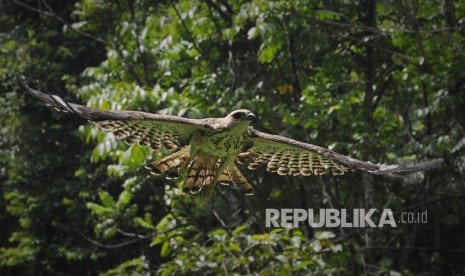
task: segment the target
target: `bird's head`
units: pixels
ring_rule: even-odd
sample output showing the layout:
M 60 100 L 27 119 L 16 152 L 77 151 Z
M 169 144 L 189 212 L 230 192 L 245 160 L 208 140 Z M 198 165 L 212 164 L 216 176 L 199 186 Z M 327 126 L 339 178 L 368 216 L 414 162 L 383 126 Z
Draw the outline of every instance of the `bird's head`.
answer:
M 254 123 L 256 119 L 256 118 L 255 114 L 248 110 L 244 109 L 240 109 L 232 112 L 226 117 L 229 121 L 230 123 L 234 125 L 241 124 L 249 125 Z

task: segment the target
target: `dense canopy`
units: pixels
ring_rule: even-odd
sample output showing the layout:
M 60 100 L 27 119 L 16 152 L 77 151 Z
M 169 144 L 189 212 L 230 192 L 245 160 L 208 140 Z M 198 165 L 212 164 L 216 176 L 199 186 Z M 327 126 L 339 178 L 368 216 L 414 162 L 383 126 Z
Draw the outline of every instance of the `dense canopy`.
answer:
M 465 1 L 379 1 L 251 0 L 89 1 L 5 0 L 0 5 L 0 200 L 0 275 L 20 273 L 32 275 L 199 274 L 384 274 L 393 273 L 430 275 L 463 273 L 465 238 L 464 188 L 465 176 Z M 193 118 L 221 117 L 236 109 L 251 109 L 260 119 L 255 127 L 259 130 L 322 146 L 358 159 L 390 164 L 445 158 L 443 168 L 412 174 L 403 181 L 351 171 L 341 176 L 285 177 L 259 170 L 243 172 L 254 183 L 255 195 L 252 199 L 226 186 L 221 186 L 210 199 L 182 196 L 182 179 L 171 181 L 147 175 L 143 165 L 165 154 L 134 145 L 128 146 L 82 119 L 53 111 L 26 95 L 16 83 L 16 76 L 25 76 L 34 87 L 55 93 L 64 99 L 101 109 L 134 110 Z M 405 212 L 415 215 L 427 214 L 427 220 L 379 228 L 311 227 L 305 224 L 288 228 L 265 227 L 266 208 L 333 209 L 391 209 L 397 219 Z

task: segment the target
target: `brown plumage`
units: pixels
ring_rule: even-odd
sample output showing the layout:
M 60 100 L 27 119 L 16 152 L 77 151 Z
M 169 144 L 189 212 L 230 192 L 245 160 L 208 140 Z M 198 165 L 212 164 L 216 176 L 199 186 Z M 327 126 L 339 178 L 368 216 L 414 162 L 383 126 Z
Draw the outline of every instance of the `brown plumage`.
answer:
M 173 173 L 180 174 L 179 167 L 183 165 L 187 160 L 189 156 L 190 146 L 186 146 L 178 151 L 163 158 L 154 161 L 146 165 L 145 167 L 150 170 L 150 174 L 159 175 L 166 174 L 171 171 Z M 176 178 L 175 176 L 171 178 Z
M 248 180 L 237 167 L 234 163 L 230 165 L 223 171 L 223 172 L 219 179 L 219 183 L 223 185 L 232 185 L 232 187 L 241 191 L 246 195 L 253 195 L 254 193 L 254 189 L 250 182 Z
M 60 111 L 71 112 L 96 124 L 102 129 L 109 132 L 129 144 L 136 144 L 156 150 L 164 149 L 173 153 L 165 157 L 150 163 L 146 166 L 152 174 L 175 178 L 184 173 L 188 174 L 183 187 L 184 193 L 209 195 L 214 191 L 216 183 L 229 184 L 233 187 L 239 189 L 245 194 L 253 194 L 253 187 L 236 166 L 235 160 L 253 170 L 263 167 L 269 172 L 281 175 L 304 176 L 328 174 L 340 175 L 350 170 L 361 170 L 369 173 L 390 176 L 397 176 L 401 173 L 425 170 L 439 166 L 444 160 L 438 159 L 430 161 L 397 165 L 374 164 L 339 154 L 328 149 L 276 135 L 267 134 L 256 130 L 249 125 L 255 120 L 255 115 L 248 110 L 240 109 L 232 112 L 224 118 L 193 119 L 135 111 L 116 111 L 102 110 L 67 102 L 57 96 L 31 89 L 18 77 L 18 84 L 30 94 Z
M 200 155 L 196 156 L 188 167 L 188 175 L 184 183 L 183 192 L 186 193 L 196 194 L 201 191 L 206 195 L 210 195 L 214 191 L 215 185 L 214 178 L 219 166 L 217 158 L 213 156 L 209 155 Z
M 216 172 L 221 162 L 218 162 L 218 159 L 210 156 L 200 156 L 192 160 L 190 164 L 186 164 L 189 157 L 190 146 L 187 146 L 167 156 L 150 163 L 145 166 L 153 175 L 161 175 L 165 174 L 167 179 L 172 179 L 176 178 L 188 168 L 188 176 L 184 183 L 183 188 L 184 193 L 196 194 L 202 191 L 204 195 L 209 196 L 214 190 L 215 184 L 213 181 Z M 229 164 L 218 179 L 219 184 L 230 185 L 247 195 L 252 195 L 254 191 L 253 187 L 244 175 L 240 171 L 235 164 Z

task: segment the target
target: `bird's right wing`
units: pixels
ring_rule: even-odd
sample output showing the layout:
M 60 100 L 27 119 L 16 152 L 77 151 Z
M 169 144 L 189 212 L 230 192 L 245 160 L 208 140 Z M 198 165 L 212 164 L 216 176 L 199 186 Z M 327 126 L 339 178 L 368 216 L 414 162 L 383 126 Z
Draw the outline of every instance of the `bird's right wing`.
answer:
M 125 143 L 132 144 L 138 143 L 141 146 L 159 150 L 163 147 L 169 150 L 174 150 L 188 144 L 193 133 L 197 131 L 212 131 L 211 119 L 190 119 L 177 116 L 162 115 L 144 112 L 134 111 L 102 110 L 68 102 L 56 95 L 41 92 L 31 88 L 20 78 L 18 77 L 17 81 L 21 87 L 31 95 L 60 111 L 69 112 L 75 114 L 96 124 L 105 131 L 111 132 L 119 139 L 124 139 Z

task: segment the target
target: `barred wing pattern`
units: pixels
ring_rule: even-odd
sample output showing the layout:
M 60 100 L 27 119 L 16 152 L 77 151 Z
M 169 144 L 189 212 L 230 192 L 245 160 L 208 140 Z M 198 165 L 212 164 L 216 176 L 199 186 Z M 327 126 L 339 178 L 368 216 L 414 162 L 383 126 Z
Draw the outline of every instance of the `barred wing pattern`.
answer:
M 200 154 L 190 157 L 190 141 L 195 132 L 207 136 L 221 126 L 222 121 L 215 118 L 193 119 L 135 111 L 102 110 L 68 102 L 55 95 L 41 92 L 30 87 L 18 77 L 18 84 L 30 94 L 51 106 L 59 111 L 72 113 L 90 121 L 105 131 L 113 133 L 117 139 L 122 139 L 128 144 L 136 144 L 156 150 L 164 149 L 175 152 L 160 159 L 147 164 L 146 168 L 154 175 L 163 175 L 167 178 L 177 178 L 184 170 L 188 169 L 188 175 L 183 188 L 183 192 L 195 194 L 203 190 L 205 195 L 211 194 L 216 186 L 213 180 L 221 161 L 216 156 L 207 154 Z M 241 189 L 247 194 L 253 194 L 253 188 L 247 180 L 240 172 L 235 165 L 231 164 L 221 176 L 221 181 L 230 184 L 235 188 Z
M 282 175 L 289 175 L 294 176 L 301 175 L 305 176 L 314 175 L 322 175 L 330 172 L 335 175 L 343 175 L 349 168 L 326 156 L 319 147 L 311 150 L 306 150 L 293 144 L 287 143 L 289 139 L 280 136 L 270 135 L 253 130 L 253 134 L 257 135 L 253 140 L 253 146 L 245 152 L 240 153 L 237 159 L 238 163 L 248 165 L 248 169 L 255 170 L 261 167 L 266 167 L 267 172 L 275 173 Z
M 109 121 L 95 122 L 103 130 L 113 133 L 117 139 L 123 139 L 126 144 L 130 145 L 137 144 L 143 147 L 148 147 L 155 150 L 159 150 L 163 148 L 172 151 L 188 143 L 189 134 L 198 129 L 195 127 L 183 125 L 180 127 L 178 123 L 163 122 L 150 120 L 129 120 L 123 121 Z
M 327 173 L 331 173 L 335 175 L 339 175 L 351 170 L 362 170 L 374 174 L 386 175 L 396 177 L 402 177 L 396 173 L 419 171 L 431 169 L 437 167 L 443 163 L 442 159 L 413 163 L 409 163 L 398 165 L 392 165 L 376 164 L 355 159 L 335 152 L 325 148 L 302 142 L 281 136 L 264 133 L 256 130 L 250 127 L 248 131 L 249 139 L 249 148 L 239 154 L 237 159 L 238 163 L 247 165 L 249 169 L 254 170 L 261 167 L 266 167 L 266 170 L 281 175 L 302 175 L 306 176 L 311 175 L 319 175 Z
M 116 138 L 122 139 L 129 144 L 136 144 L 156 150 L 165 149 L 175 152 L 146 166 L 153 174 L 164 174 L 169 178 L 175 178 L 187 169 L 188 175 L 184 185 L 183 191 L 195 194 L 203 190 L 208 196 L 214 189 L 217 181 L 240 189 L 246 194 L 253 194 L 253 187 L 240 171 L 235 164 L 221 163 L 225 160 L 230 163 L 230 158 L 216 156 L 214 153 L 204 153 L 195 151 L 190 157 L 191 138 L 196 135 L 206 138 L 220 131 L 228 131 L 229 123 L 249 119 L 245 117 L 233 117 L 238 114 L 245 114 L 242 109 L 234 111 L 224 118 L 191 119 L 175 116 L 162 115 L 136 111 L 125 111 L 103 110 L 67 102 L 57 96 L 34 90 L 18 77 L 19 85 L 30 94 L 58 110 L 75 114 L 96 124 L 101 128 L 114 134 Z M 397 173 L 419 171 L 434 168 L 443 163 L 442 159 L 422 162 L 397 165 L 374 164 L 349 157 L 318 146 L 301 142 L 281 136 L 263 133 L 249 127 L 245 136 L 246 140 L 242 147 L 242 151 L 236 158 L 237 162 L 246 164 L 251 171 L 263 166 L 270 172 L 282 175 L 318 175 L 329 173 L 337 175 L 342 174 L 350 170 L 361 170 L 374 174 L 390 175 L 398 177 Z M 221 149 L 222 145 L 216 144 L 213 148 Z M 207 139 L 205 143 L 219 143 Z M 224 168 L 224 172 L 218 172 L 219 168 Z M 243 143 L 240 138 L 237 143 Z M 229 132 L 232 137 L 236 134 Z
M 68 102 L 55 95 L 47 94 L 31 88 L 18 77 L 18 82 L 22 88 L 30 94 L 51 106 L 60 111 L 73 113 L 94 123 L 104 130 L 111 132 L 119 139 L 123 139 L 128 144 L 138 144 L 144 147 L 149 147 L 155 150 L 159 150 L 163 147 L 170 151 L 189 144 L 190 138 L 194 132 L 199 130 L 207 132 L 211 130 L 211 119 L 192 119 L 175 116 L 163 115 L 137 111 L 102 110 Z

